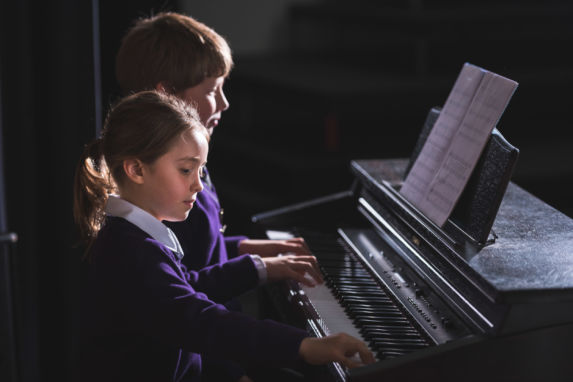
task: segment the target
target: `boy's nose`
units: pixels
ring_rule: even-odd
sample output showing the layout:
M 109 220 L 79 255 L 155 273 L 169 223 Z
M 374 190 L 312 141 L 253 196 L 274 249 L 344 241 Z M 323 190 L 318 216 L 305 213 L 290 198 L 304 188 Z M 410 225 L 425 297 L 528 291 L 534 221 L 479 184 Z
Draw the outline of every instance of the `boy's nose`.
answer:
M 229 107 L 229 103 L 223 91 L 221 91 L 218 98 L 218 108 L 220 111 L 224 111 L 228 109 Z

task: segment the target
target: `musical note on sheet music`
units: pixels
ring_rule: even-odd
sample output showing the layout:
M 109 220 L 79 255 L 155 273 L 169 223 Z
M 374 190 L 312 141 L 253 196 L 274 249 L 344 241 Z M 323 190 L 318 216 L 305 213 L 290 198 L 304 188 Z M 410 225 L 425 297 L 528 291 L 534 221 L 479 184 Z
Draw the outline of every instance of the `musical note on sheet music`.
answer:
M 518 84 L 511 80 L 468 63 L 463 67 L 434 126 L 431 131 L 417 159 L 402 186 L 400 193 L 437 225 L 442 226 L 453 210 L 494 128 L 506 107 Z

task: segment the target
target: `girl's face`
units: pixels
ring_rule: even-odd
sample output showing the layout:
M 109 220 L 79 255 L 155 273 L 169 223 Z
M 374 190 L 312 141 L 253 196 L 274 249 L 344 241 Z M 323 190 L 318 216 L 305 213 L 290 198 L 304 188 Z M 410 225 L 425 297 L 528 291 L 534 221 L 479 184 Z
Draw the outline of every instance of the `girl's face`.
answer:
M 186 102 L 196 107 L 200 117 L 201 121 L 207 129 L 210 135 L 212 134 L 214 129 L 218 124 L 221 118 L 221 112 L 229 108 L 229 104 L 223 92 L 223 88 L 225 77 L 208 77 L 199 84 L 195 86 L 185 89 L 176 95 Z
M 142 169 L 143 181 L 140 188 L 141 192 L 139 206 L 160 220 L 175 221 L 181 221 L 185 220 L 196 199 L 196 196 L 203 188 L 200 178 L 208 154 L 208 143 L 205 136 L 195 131 L 187 131 L 174 143 L 170 150 L 150 165 L 144 164 Z

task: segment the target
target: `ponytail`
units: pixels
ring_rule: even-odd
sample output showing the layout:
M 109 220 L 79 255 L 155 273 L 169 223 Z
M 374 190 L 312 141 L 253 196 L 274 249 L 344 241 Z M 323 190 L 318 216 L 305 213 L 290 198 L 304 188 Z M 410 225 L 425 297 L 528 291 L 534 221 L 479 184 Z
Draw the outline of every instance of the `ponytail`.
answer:
M 104 208 L 109 194 L 116 191 L 116 188 L 103 157 L 102 146 L 102 139 L 98 138 L 85 146 L 84 150 L 76 169 L 74 183 L 74 204 L 73 209 L 75 222 L 79 228 L 81 241 L 89 246 L 95 237 L 102 225 L 104 217 Z

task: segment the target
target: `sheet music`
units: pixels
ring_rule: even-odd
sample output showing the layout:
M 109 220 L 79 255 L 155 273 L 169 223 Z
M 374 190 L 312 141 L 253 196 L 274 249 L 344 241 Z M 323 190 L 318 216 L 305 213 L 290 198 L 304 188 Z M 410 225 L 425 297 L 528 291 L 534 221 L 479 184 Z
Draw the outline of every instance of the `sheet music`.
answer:
M 451 213 L 465 186 L 487 142 L 492 131 L 502 114 L 518 84 L 511 80 L 468 63 L 462 69 L 447 100 L 418 157 L 407 177 L 400 191 L 403 196 L 439 226 L 443 225 Z

